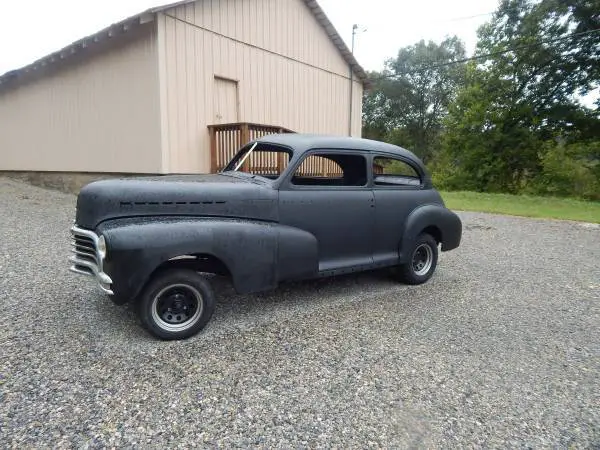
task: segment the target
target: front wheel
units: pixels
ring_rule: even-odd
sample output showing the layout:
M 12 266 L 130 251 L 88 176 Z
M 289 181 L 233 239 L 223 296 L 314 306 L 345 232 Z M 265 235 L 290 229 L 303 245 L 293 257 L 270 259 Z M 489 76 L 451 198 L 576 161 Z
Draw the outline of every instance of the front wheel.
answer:
M 215 306 L 215 295 L 207 279 L 194 271 L 186 269 L 175 269 L 161 273 L 151 280 L 141 294 L 138 306 L 138 313 L 143 326 L 153 335 L 161 339 L 168 340 L 184 339 L 193 336 L 206 326 L 212 316 Z
M 424 283 L 430 279 L 436 269 L 438 258 L 438 245 L 436 240 L 429 234 L 423 233 L 417 237 L 408 253 L 409 259 L 407 263 L 403 264 L 399 267 L 399 274 L 402 281 L 408 284 L 415 285 Z

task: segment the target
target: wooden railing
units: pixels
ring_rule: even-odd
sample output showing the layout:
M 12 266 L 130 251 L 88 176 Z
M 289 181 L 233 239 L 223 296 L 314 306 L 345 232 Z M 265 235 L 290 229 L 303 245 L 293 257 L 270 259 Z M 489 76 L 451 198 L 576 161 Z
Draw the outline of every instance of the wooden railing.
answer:
M 332 160 L 316 155 L 309 155 L 296 170 L 295 174 L 306 177 L 328 177 L 341 176 L 343 172 L 340 166 Z
M 211 165 L 211 172 L 214 173 L 224 168 L 242 146 L 251 141 L 259 138 L 265 135 L 279 133 L 293 133 L 293 131 L 283 127 L 273 126 L 242 122 L 244 123 L 234 123 L 211 125 L 208 126 L 210 137 Z
M 223 169 L 226 165 L 235 155 L 243 145 L 253 140 L 269 134 L 282 133 L 295 133 L 287 128 L 249 123 L 230 123 L 228 124 L 209 125 L 211 158 L 211 172 L 214 173 Z M 274 175 L 280 174 L 287 167 L 287 163 L 282 154 L 268 153 L 264 152 L 251 156 L 240 170 L 256 172 L 263 174 Z M 340 166 L 333 161 L 319 156 L 314 155 L 307 158 L 297 170 L 298 175 L 309 177 L 318 177 L 341 176 L 342 172 Z

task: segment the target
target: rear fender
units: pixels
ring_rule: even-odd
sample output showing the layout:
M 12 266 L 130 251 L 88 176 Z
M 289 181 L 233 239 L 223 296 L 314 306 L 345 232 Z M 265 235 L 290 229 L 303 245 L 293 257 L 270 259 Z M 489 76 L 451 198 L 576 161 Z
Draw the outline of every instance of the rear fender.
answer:
M 438 204 L 428 204 L 419 207 L 412 211 L 405 223 L 404 231 L 399 250 L 399 259 L 401 263 L 405 263 L 409 258 L 409 250 L 419 234 L 429 227 L 434 227 L 438 230 L 441 243 L 441 251 L 448 251 L 457 248 L 460 244 L 462 232 L 462 224 L 460 218 L 452 211 Z

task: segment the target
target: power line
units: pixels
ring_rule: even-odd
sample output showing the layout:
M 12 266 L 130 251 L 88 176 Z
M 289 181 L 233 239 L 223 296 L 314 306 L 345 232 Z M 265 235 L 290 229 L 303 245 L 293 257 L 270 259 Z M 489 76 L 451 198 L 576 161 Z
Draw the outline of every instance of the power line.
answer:
M 447 18 L 446 22 L 451 22 L 464 20 L 492 15 L 496 12 L 494 11 L 490 12 L 473 15 L 460 17 L 448 19 Z
M 481 13 L 473 15 L 447 19 L 446 22 L 458 21 L 463 20 L 480 17 L 489 16 L 490 16 L 494 14 L 499 11 L 497 10 L 488 12 L 484 13 Z M 503 10 L 506 12 L 511 12 L 520 11 L 521 8 L 517 5 L 513 5 L 512 7 L 508 7 Z
M 496 12 L 494 11 L 490 12 L 473 15 L 467 16 L 463 16 L 440 20 L 428 20 L 429 24 L 433 23 L 434 24 L 444 24 L 452 22 L 456 22 L 469 19 L 487 16 L 493 15 Z M 369 27 L 369 34 L 382 34 L 389 35 L 390 31 L 384 28 L 378 29 L 373 27 Z
M 482 17 L 486 16 L 490 16 L 494 14 L 499 11 L 495 10 L 497 11 L 492 11 L 484 13 L 481 13 L 473 15 L 447 19 L 446 22 L 458 21 L 463 20 L 474 18 Z M 506 8 L 504 11 L 510 12 L 519 11 L 520 9 L 521 8 L 517 5 L 513 5 L 513 7 Z
M 537 46 L 546 43 L 563 41 L 578 36 L 600 32 L 600 28 L 582 32 L 574 33 L 563 37 L 545 40 L 530 44 L 514 47 L 499 51 L 452 61 L 420 67 L 414 70 L 414 72 L 424 70 L 435 69 L 455 64 L 458 64 L 467 62 L 501 55 L 513 51 Z M 376 81 L 394 78 L 403 73 L 397 74 L 381 75 L 377 77 L 370 78 L 371 81 Z M 404 73 L 410 73 L 409 71 Z

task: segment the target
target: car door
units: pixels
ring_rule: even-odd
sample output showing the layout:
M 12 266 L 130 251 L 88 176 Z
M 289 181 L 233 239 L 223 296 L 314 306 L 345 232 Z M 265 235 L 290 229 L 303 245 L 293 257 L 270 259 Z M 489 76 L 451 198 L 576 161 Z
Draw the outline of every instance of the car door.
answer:
M 373 249 L 374 253 L 374 262 L 377 266 L 395 264 L 398 258 L 400 243 L 406 221 L 410 213 L 424 200 L 426 192 L 422 191 L 423 175 L 410 161 L 395 155 L 381 154 L 374 153 L 372 157 L 371 165 L 373 174 L 373 191 L 375 199 L 375 217 Z
M 318 239 L 319 271 L 347 271 L 372 264 L 374 219 L 374 196 L 368 185 L 368 160 L 366 155 L 358 151 L 322 150 L 315 150 L 306 153 L 296 166 L 291 169 L 287 180 L 280 186 L 279 199 L 279 214 L 281 223 L 310 232 Z

